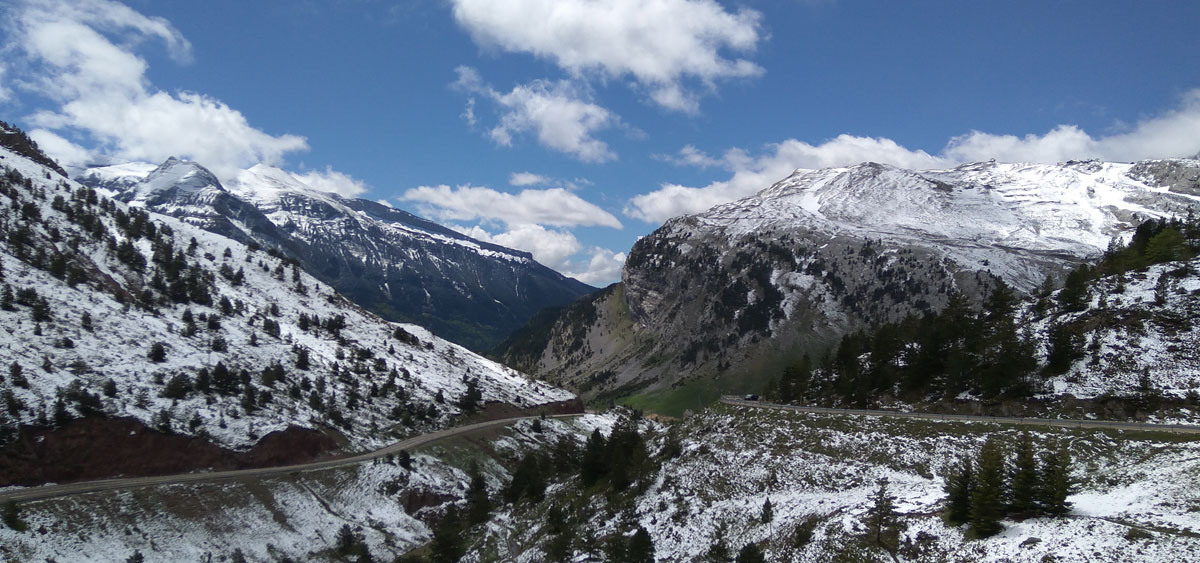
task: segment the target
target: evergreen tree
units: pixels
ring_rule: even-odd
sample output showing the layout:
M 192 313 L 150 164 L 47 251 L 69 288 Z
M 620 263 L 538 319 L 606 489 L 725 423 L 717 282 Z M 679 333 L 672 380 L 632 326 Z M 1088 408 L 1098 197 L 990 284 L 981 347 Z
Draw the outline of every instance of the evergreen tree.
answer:
M 770 523 L 773 519 L 773 508 L 769 498 L 767 498 L 763 504 L 760 516 L 760 522 L 764 524 Z
M 645 528 L 639 525 L 628 543 L 624 560 L 630 563 L 654 563 L 655 559 L 655 547 L 653 541 L 648 532 Z
M 1065 279 L 1064 286 L 1059 294 L 1058 301 L 1063 310 L 1068 312 L 1081 311 L 1085 309 L 1090 298 L 1090 293 L 1087 283 L 1092 278 L 1092 272 L 1087 264 L 1082 264 L 1070 272 Z
M 1017 443 L 1011 470 L 1011 493 L 1009 501 L 1009 511 L 1019 514 L 1027 514 L 1032 512 L 1036 509 L 1037 493 L 1039 482 L 1038 467 L 1032 438 L 1028 432 L 1023 432 Z
M 765 563 L 765 556 L 755 543 L 747 543 L 740 551 L 736 559 L 736 563 Z
M 476 379 L 472 378 L 467 380 L 467 387 L 465 392 L 458 402 L 460 408 L 466 412 L 473 412 L 478 406 L 482 398 L 482 394 Z
M 892 553 L 899 547 L 899 537 L 902 527 L 899 515 L 895 509 L 895 499 L 887 492 L 887 479 L 880 479 L 878 488 L 872 499 L 872 505 L 869 509 L 866 517 L 867 541 L 872 544 L 881 547 Z
M 465 553 L 466 549 L 462 535 L 462 531 L 457 510 L 452 503 L 446 513 L 433 528 L 433 538 L 430 545 L 431 551 L 431 558 L 434 563 L 456 563 Z
M 977 537 L 986 537 L 996 534 L 1002 529 L 1000 521 L 1004 513 L 1005 479 L 1003 450 L 1000 442 L 995 437 L 989 437 L 979 452 L 974 490 L 971 495 L 970 520 L 971 529 Z
M 144 563 L 145 559 L 143 554 L 139 550 L 135 550 L 133 554 L 124 561 L 127 563 Z
M 166 358 L 166 352 L 164 343 L 160 342 L 156 342 L 151 345 L 146 357 L 152 362 L 159 363 L 164 362 Z
M 1061 444 L 1043 453 L 1040 480 L 1041 486 L 1038 491 L 1038 502 L 1042 510 L 1051 515 L 1060 516 L 1069 512 L 1071 503 L 1066 500 L 1067 496 L 1073 492 L 1074 484 L 1070 474 L 1071 457 L 1065 446 Z
M 18 362 L 14 361 L 9 365 L 9 378 L 13 385 L 20 388 L 29 388 L 29 383 L 24 373 L 23 367 Z
M 599 429 L 595 429 L 589 437 L 585 446 L 581 463 L 580 474 L 583 486 L 587 487 L 595 483 L 607 472 L 607 461 L 606 457 L 607 443 L 605 438 Z
M 1048 346 L 1046 372 L 1051 375 L 1059 375 L 1069 371 L 1074 362 L 1084 356 L 1082 337 L 1068 326 L 1060 323 L 1055 323 L 1050 328 L 1048 338 Z
M 491 511 L 491 504 L 485 480 L 476 463 L 472 463 L 468 472 L 470 483 L 466 496 L 467 502 L 467 518 L 469 523 L 474 525 L 486 522 Z
M 723 523 L 716 532 L 716 536 L 705 555 L 704 560 L 707 563 L 730 563 L 732 560 L 730 549 L 725 538 L 725 527 Z

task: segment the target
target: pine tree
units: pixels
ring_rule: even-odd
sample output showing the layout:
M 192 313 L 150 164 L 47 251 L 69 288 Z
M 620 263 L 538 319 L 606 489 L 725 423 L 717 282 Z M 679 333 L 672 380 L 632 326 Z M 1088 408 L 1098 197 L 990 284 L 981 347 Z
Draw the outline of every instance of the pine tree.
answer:
M 452 503 L 446 513 L 433 528 L 433 538 L 430 546 L 432 554 L 431 558 L 434 563 L 456 563 L 466 551 L 462 535 L 462 531 L 457 510 Z
M 491 504 L 485 480 L 477 464 L 472 463 L 468 472 L 470 483 L 466 497 L 468 506 L 467 511 L 468 522 L 473 525 L 480 524 L 487 521 L 491 510 Z
M 740 551 L 736 559 L 736 563 L 765 563 L 765 558 L 762 552 L 755 543 L 747 543 Z
M 1070 474 L 1071 457 L 1065 446 L 1061 444 L 1043 453 L 1040 478 L 1041 486 L 1038 492 L 1038 501 L 1042 510 L 1049 515 L 1061 516 L 1069 512 L 1071 504 L 1065 499 L 1074 490 L 1074 483 Z
M 867 534 L 867 542 L 893 552 L 899 547 L 899 537 L 902 527 L 899 515 L 895 509 L 895 499 L 887 492 L 887 479 L 880 479 L 878 488 L 872 499 L 873 503 L 868 511 L 866 520 Z
M 716 536 L 704 557 L 704 561 L 708 563 L 728 563 L 732 561 L 732 557 L 727 543 L 725 539 L 725 526 L 722 524 L 717 531 Z
M 160 342 L 156 342 L 151 345 L 146 357 L 152 362 L 159 363 L 164 362 L 166 358 L 166 352 L 164 343 Z
M 1081 311 L 1085 309 L 1090 298 L 1090 293 L 1087 283 L 1092 278 L 1092 272 L 1087 264 L 1082 264 L 1068 274 L 1065 280 L 1063 289 L 1059 293 L 1058 301 L 1063 310 L 1068 312 Z
M 763 504 L 760 516 L 760 522 L 764 524 L 770 523 L 773 519 L 773 508 L 769 498 L 767 498 Z
M 630 563 L 654 563 L 655 559 L 655 547 L 653 541 L 648 532 L 645 528 L 639 525 L 628 543 L 625 560 Z
M 996 438 L 992 437 L 987 440 L 979 452 L 975 485 L 971 498 L 970 515 L 970 527 L 977 537 L 986 537 L 998 533 L 1002 528 L 1000 521 L 1004 513 L 1004 496 L 1005 490 L 1004 459 L 1002 446 Z
M 14 361 L 9 365 L 9 378 L 13 385 L 20 388 L 29 388 L 29 383 L 24 373 L 23 367 L 18 362 Z
M 586 443 L 581 463 L 580 475 L 583 486 L 588 487 L 600 479 L 607 471 L 607 462 L 606 455 L 607 445 L 606 440 L 599 429 L 595 429 L 589 437 Z
M 1035 455 L 1033 440 L 1029 433 L 1025 432 L 1021 436 L 1017 444 L 1012 466 L 1011 487 L 1011 493 L 1009 503 L 1009 511 L 1019 514 L 1027 514 L 1033 512 L 1037 507 L 1037 491 L 1039 480 L 1037 461 Z

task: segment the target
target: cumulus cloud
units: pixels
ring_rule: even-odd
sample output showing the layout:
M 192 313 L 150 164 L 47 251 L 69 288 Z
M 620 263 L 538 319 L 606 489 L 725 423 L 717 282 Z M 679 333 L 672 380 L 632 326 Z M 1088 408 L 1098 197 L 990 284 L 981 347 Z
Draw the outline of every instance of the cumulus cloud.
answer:
M 477 226 L 465 232 L 472 237 L 507 247 L 530 252 L 539 263 L 560 271 L 569 264 L 569 258 L 583 247 L 572 233 L 556 229 L 550 229 L 534 224 L 522 224 L 514 226 L 507 231 L 494 235 Z
M 625 261 L 626 254 L 599 247 L 585 248 L 571 232 L 557 229 L 547 229 L 537 224 L 519 224 L 504 232 L 494 234 L 479 226 L 456 229 L 476 239 L 531 253 L 536 261 L 565 275 L 591 285 L 602 286 L 619 280 L 621 271 Z
M 620 280 L 621 274 L 626 258 L 626 254 L 599 247 L 592 247 L 590 251 L 590 255 L 586 263 L 579 265 L 569 265 L 561 271 L 566 275 L 593 286 L 604 286 Z
M 574 156 L 581 161 L 599 163 L 616 159 L 616 155 L 606 143 L 593 136 L 599 131 L 621 126 L 620 117 L 605 108 L 589 101 L 589 94 L 576 82 L 537 80 L 514 87 L 510 92 L 501 92 L 484 83 L 475 69 L 460 66 L 457 70 L 459 77 L 453 87 L 493 102 L 498 110 L 499 122 L 487 132 L 494 142 L 502 146 L 512 146 L 514 137 L 528 133 L 533 134 L 542 146 Z M 469 102 L 464 117 L 472 126 L 479 122 L 473 97 Z
M 1144 159 L 1191 156 L 1200 151 L 1200 88 L 1184 93 L 1178 106 L 1161 115 L 1141 121 L 1121 132 L 1095 138 L 1074 125 L 1060 125 L 1044 135 L 1028 135 L 1021 137 L 985 133 L 976 131 L 954 138 L 948 143 L 944 155 L 953 161 L 962 162 L 991 159 L 1014 162 L 1056 162 L 1073 159 L 1096 158 L 1111 161 L 1134 161 Z
M 190 44 L 167 20 L 145 16 L 121 4 L 108 0 L 81 0 L 69 3 L 56 0 L 24 0 L 5 8 L 6 30 L 12 41 L 4 48 L 20 56 L 21 77 L 19 87 L 46 97 L 58 105 L 57 109 L 37 111 L 28 119 L 52 145 L 66 133 L 87 138 L 93 146 L 84 160 L 136 160 L 159 161 L 176 154 L 202 162 L 223 178 L 233 177 L 238 169 L 260 162 L 278 163 L 286 153 L 308 149 L 305 138 L 293 135 L 270 135 L 251 126 L 243 115 L 222 102 L 202 94 L 188 92 L 168 93 L 156 90 L 146 78 L 147 63 L 133 51 L 141 41 L 160 41 L 175 60 L 185 62 L 190 58 Z M 58 144 L 71 151 L 50 155 L 65 161 L 80 159 L 75 145 Z
M 762 38 L 760 13 L 747 8 L 731 13 L 713 0 L 511 0 L 496 2 L 489 0 L 452 0 L 454 17 L 479 45 L 504 51 L 528 54 L 551 61 L 576 78 L 594 74 L 608 78 L 632 77 L 654 102 L 667 109 L 691 113 L 698 111 L 700 92 L 714 89 L 718 80 L 760 76 L 764 69 L 745 58 L 729 58 L 726 52 L 751 53 Z
M 537 224 L 563 227 L 578 226 L 601 226 L 621 229 L 622 225 L 616 217 L 597 206 L 562 188 L 537 189 L 525 189 L 516 194 L 507 193 L 484 187 L 462 186 L 452 188 L 446 185 L 433 186 L 423 186 L 407 190 L 401 197 L 405 201 L 418 202 L 421 213 L 444 220 L 463 221 L 482 220 L 510 225 Z
M 368 190 L 368 186 L 360 180 L 343 173 L 334 170 L 328 166 L 322 171 L 312 171 L 305 173 L 291 173 L 294 177 L 310 187 L 319 191 L 330 192 L 346 197 L 356 197 Z
M 664 182 L 657 190 L 632 197 L 623 211 L 627 216 L 655 223 L 680 215 L 701 212 L 714 206 L 752 195 L 800 169 L 846 166 L 871 161 L 915 169 L 943 168 L 967 162 L 994 159 L 1007 162 L 1055 163 L 1067 160 L 1097 158 L 1102 160 L 1127 162 L 1150 158 L 1184 157 L 1200 153 L 1200 88 L 1185 94 L 1176 108 L 1110 135 L 1095 137 L 1072 125 L 1060 125 L 1041 135 L 999 135 L 975 131 L 950 139 L 939 155 L 909 149 L 889 139 L 842 135 L 818 145 L 791 139 L 767 146 L 761 154 L 754 156 L 741 149 L 731 149 L 717 158 L 688 145 L 674 155 L 658 155 L 658 159 L 684 166 L 725 168 L 731 177 L 698 188 Z
M 543 175 L 527 172 L 520 172 L 518 173 L 511 173 L 509 181 L 510 185 L 519 187 L 535 185 L 545 185 L 551 183 L 552 179 Z

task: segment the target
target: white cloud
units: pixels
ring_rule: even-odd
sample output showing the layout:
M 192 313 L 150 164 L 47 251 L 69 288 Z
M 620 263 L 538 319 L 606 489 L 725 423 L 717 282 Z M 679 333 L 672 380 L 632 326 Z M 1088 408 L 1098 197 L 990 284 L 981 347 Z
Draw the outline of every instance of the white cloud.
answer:
M 17 3 L 4 11 L 10 42 L 5 49 L 22 54 L 20 87 L 57 101 L 58 109 L 35 112 L 28 120 L 34 125 L 61 138 L 66 131 L 88 137 L 95 145 L 85 160 L 135 160 L 160 161 L 175 155 L 199 161 L 224 178 L 233 177 L 238 169 L 260 162 L 278 163 L 287 152 L 307 149 L 305 138 L 293 135 L 270 135 L 252 127 L 243 115 L 222 102 L 202 94 L 183 92 L 172 94 L 156 90 L 146 78 L 147 63 L 132 50 L 144 40 L 159 40 L 175 60 L 186 61 L 190 56 L 190 44 L 164 19 L 147 17 L 119 3 L 106 0 L 57 1 L 53 0 L 29 0 Z M 49 155 L 65 160 L 78 159 L 78 154 L 53 154 Z M 116 42 L 106 35 L 120 36 Z
M 515 172 L 510 175 L 509 185 L 520 187 L 535 185 L 545 185 L 551 183 L 552 179 L 546 176 L 529 172 Z
M 530 252 L 538 262 L 556 270 L 560 270 L 569 263 L 569 258 L 583 247 L 572 233 L 560 230 L 548 229 L 536 224 L 522 224 L 511 227 L 508 231 L 492 235 L 478 225 L 464 232 L 474 238 L 507 247 Z
M 1023 137 L 990 134 L 977 131 L 951 139 L 943 154 L 952 161 L 963 162 L 995 158 L 1000 161 L 1049 163 L 1073 159 L 1096 158 L 1109 161 L 1134 161 L 1144 159 L 1191 156 L 1200 151 L 1200 87 L 1183 95 L 1178 106 L 1162 115 L 1144 120 L 1123 132 L 1101 137 L 1093 137 L 1074 125 L 1060 125 L 1044 135 L 1027 135 Z
M 468 228 L 459 227 L 455 229 L 476 239 L 531 253 L 536 261 L 567 276 L 572 277 L 590 285 L 603 286 L 619 280 L 626 254 L 599 247 L 584 248 L 572 233 L 561 230 L 549 229 L 533 224 L 516 225 L 504 232 L 493 234 L 478 225 Z
M 89 163 L 91 156 L 90 151 L 50 131 L 43 129 L 35 129 L 29 132 L 29 136 L 35 141 L 43 152 L 56 160 L 62 166 L 73 167 L 82 167 Z
M 491 100 L 499 109 L 499 123 L 489 131 L 489 135 L 498 145 L 511 146 L 515 136 L 532 132 L 543 146 L 572 156 L 584 162 L 604 162 L 616 159 L 616 155 L 605 143 L 594 137 L 596 132 L 621 126 L 620 118 L 608 110 L 589 101 L 587 92 L 574 82 L 538 80 L 514 87 L 509 93 L 499 92 L 483 82 L 476 70 L 460 66 L 457 70 L 459 77 L 453 87 Z M 475 99 L 471 99 L 463 116 L 474 126 L 478 119 L 475 108 Z
M 582 267 L 574 266 L 559 270 L 565 275 L 572 277 L 590 285 L 599 286 L 604 286 L 620 280 L 622 271 L 626 258 L 626 254 L 599 247 L 593 247 L 590 251 L 591 255 L 586 263 Z
M 717 80 L 760 76 L 764 69 L 744 58 L 729 59 L 724 52 L 752 53 L 762 36 L 760 29 L 761 13 L 746 8 L 732 13 L 713 0 L 508 0 L 502 3 L 489 0 L 453 0 L 453 16 L 478 45 L 510 52 L 526 53 L 551 61 L 576 78 L 595 73 L 606 78 L 632 77 L 654 102 L 667 109 L 693 113 L 699 110 L 698 93 L 691 83 L 698 82 L 702 90 L 713 90 Z
M 328 165 L 324 171 L 311 171 L 303 174 L 291 173 L 294 177 L 310 187 L 319 191 L 330 192 L 346 197 L 356 197 L 368 190 L 368 186 L 361 181 L 341 172 L 335 171 Z
M 817 145 L 791 139 L 767 147 L 763 154 L 754 157 L 742 149 L 731 149 L 720 157 L 713 157 L 689 145 L 680 150 L 678 154 L 657 157 L 676 164 L 704 168 L 718 166 L 731 171 L 731 176 L 703 187 L 692 187 L 666 183 L 657 190 L 633 197 L 623 211 L 628 216 L 655 223 L 680 215 L 700 212 L 717 205 L 752 195 L 800 169 L 846 166 L 872 161 L 914 169 L 941 168 L 968 162 L 992 159 L 1008 162 L 1052 163 L 1075 159 L 1097 158 L 1110 161 L 1133 161 L 1150 158 L 1184 157 L 1200 153 L 1200 88 L 1185 94 L 1177 107 L 1159 116 L 1144 120 L 1122 132 L 1095 138 L 1074 125 L 1059 125 L 1043 135 L 997 135 L 976 131 L 951 139 L 940 154 L 932 155 L 924 151 L 909 149 L 889 139 L 844 135 Z
M 0 61 L 0 103 L 8 102 L 13 96 L 12 90 L 7 87 L 8 81 L 5 76 L 7 72 L 7 68 L 3 61 Z
M 553 188 L 541 190 L 527 189 L 514 194 L 483 187 L 463 186 L 454 188 L 444 185 L 434 186 L 423 186 L 408 190 L 400 197 L 404 200 L 418 202 L 421 213 L 445 220 L 463 221 L 482 220 L 510 225 L 535 224 L 565 227 L 570 226 L 601 226 L 621 229 L 622 225 L 616 217 L 597 206 L 562 188 Z

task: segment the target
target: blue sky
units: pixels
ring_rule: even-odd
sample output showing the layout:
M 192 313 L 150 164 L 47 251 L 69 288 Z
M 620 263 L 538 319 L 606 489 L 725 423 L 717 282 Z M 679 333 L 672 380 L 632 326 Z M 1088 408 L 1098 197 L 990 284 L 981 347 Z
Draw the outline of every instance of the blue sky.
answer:
M 420 0 L 398 3 L 367 0 L 152 1 L 148 0 L 17 0 L 6 3 L 0 59 L 0 118 L 19 124 L 65 164 L 190 157 L 226 177 L 260 161 L 276 164 L 330 190 L 388 202 L 490 240 L 531 251 L 540 261 L 596 285 L 617 280 L 625 251 L 667 218 L 752 194 L 796 169 L 849 165 L 868 159 L 922 169 L 975 160 L 1054 162 L 1078 157 L 1124 161 L 1200 153 L 1200 3 L 1192 1 L 1124 2 L 1043 2 L 794 0 L 730 2 L 703 0 Z

